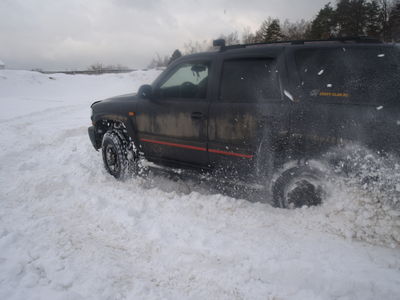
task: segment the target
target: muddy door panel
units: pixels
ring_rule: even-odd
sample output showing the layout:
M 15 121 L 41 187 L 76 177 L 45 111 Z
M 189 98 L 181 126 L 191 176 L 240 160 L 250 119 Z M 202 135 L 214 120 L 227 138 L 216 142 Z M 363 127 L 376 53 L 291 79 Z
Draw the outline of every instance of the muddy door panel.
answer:
M 136 117 L 136 121 L 139 137 L 141 149 L 147 157 L 158 158 L 178 162 L 204 166 L 208 164 L 207 141 L 207 134 L 209 101 L 207 97 L 209 62 L 197 62 L 191 62 L 183 63 L 179 65 L 161 82 L 159 86 L 155 88 L 152 100 L 142 100 L 139 104 L 138 113 Z
M 289 106 L 282 98 L 277 60 L 273 58 L 255 57 L 226 60 L 222 62 L 222 71 L 220 89 L 210 108 L 209 141 L 210 162 L 219 167 L 231 169 L 235 172 L 239 172 L 248 174 L 254 167 L 259 155 L 258 147 L 263 139 L 275 139 L 271 143 L 275 142 L 279 135 L 287 135 L 288 127 Z
M 271 153 L 263 153 L 263 151 L 276 150 L 276 145 L 280 145 L 285 140 L 288 133 L 288 122 L 289 106 L 281 103 L 259 104 L 244 104 L 232 103 L 227 108 L 226 104 L 212 104 L 211 109 L 209 129 L 209 142 L 210 162 L 220 168 L 227 168 L 230 170 L 248 173 L 256 167 L 257 159 L 262 155 L 271 155 Z M 258 149 L 262 141 L 270 143 L 263 149 Z
M 149 157 L 158 158 L 196 164 L 208 164 L 208 158 L 206 150 L 207 144 L 207 135 L 206 131 L 207 125 L 207 119 L 208 101 L 183 101 L 169 99 L 157 102 L 143 103 L 136 117 L 136 121 L 139 132 L 140 140 L 140 149 Z

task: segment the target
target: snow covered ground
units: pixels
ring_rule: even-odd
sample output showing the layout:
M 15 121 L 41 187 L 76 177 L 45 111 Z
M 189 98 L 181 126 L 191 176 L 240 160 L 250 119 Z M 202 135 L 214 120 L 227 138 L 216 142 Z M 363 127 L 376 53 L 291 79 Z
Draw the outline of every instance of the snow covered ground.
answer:
M 209 190 L 163 177 L 135 178 L 122 183 L 115 180 L 103 171 L 100 153 L 94 151 L 87 135 L 91 102 L 107 97 L 135 91 L 141 83 L 150 82 L 159 71 L 139 71 L 126 74 L 90 76 L 86 75 L 46 75 L 33 72 L 0 70 L 0 77 L 0 240 L 0 299 L 298 299 L 400 299 L 400 211 L 391 209 L 375 199 L 367 188 L 362 191 L 345 187 L 334 190 L 327 202 L 320 207 L 289 211 L 213 193 Z

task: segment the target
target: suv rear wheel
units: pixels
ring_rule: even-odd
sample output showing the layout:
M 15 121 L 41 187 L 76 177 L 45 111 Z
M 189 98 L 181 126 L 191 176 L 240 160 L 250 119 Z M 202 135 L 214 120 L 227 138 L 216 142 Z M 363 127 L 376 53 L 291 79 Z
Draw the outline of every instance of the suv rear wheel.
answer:
M 313 206 L 321 204 L 326 196 L 326 188 L 323 180 L 324 176 L 322 172 L 308 166 L 297 166 L 283 172 L 279 178 L 275 182 L 273 186 L 273 198 L 275 206 L 283 208 L 297 208 L 305 206 Z
M 105 168 L 109 174 L 113 176 L 117 179 L 124 180 L 132 174 L 133 167 L 137 162 L 137 158 L 129 159 L 128 154 L 129 150 L 128 150 L 126 145 L 127 143 L 120 134 L 113 130 L 105 133 L 102 140 L 102 155 Z

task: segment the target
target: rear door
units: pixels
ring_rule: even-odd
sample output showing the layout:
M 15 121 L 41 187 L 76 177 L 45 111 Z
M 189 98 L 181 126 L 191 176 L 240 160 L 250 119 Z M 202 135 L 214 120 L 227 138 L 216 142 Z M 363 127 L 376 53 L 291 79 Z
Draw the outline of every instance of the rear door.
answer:
M 279 51 L 264 52 L 247 55 L 223 55 L 218 62 L 219 78 L 219 88 L 215 91 L 213 101 L 210 108 L 209 141 L 209 148 L 210 162 L 214 165 L 240 173 L 249 174 L 249 170 L 253 168 L 260 154 L 258 148 L 262 140 L 272 137 L 276 139 L 285 138 L 288 133 L 289 115 L 289 103 L 283 99 L 281 78 L 284 72 L 283 61 Z
M 209 105 L 208 88 L 211 60 L 194 60 L 184 61 L 172 68 L 155 86 L 152 100 L 144 99 L 140 100 L 136 120 L 141 149 L 147 157 L 203 166 L 208 165 L 207 142 L 208 110 Z

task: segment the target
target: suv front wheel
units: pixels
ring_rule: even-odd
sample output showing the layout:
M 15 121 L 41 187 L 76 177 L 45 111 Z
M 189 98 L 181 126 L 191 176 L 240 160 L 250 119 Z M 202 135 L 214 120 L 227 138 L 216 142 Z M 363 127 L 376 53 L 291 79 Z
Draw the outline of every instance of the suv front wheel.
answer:
M 121 136 L 117 132 L 113 130 L 114 131 L 107 131 L 104 135 L 102 141 L 102 155 L 105 168 L 109 174 L 113 176 L 117 179 L 123 180 L 127 178 L 132 172 L 132 165 L 135 164 L 135 161 L 128 158 L 128 150 L 126 146 L 126 143 Z

